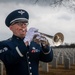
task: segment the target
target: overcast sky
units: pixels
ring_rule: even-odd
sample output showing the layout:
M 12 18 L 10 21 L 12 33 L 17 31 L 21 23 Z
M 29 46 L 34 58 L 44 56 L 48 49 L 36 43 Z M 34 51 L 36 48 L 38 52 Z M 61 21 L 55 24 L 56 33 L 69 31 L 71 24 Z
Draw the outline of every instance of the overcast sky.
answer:
M 28 29 L 31 27 L 34 27 L 40 29 L 38 30 L 44 33 L 46 33 L 52 35 L 53 35 L 58 32 L 62 32 L 64 35 L 64 43 L 75 43 L 75 12 L 65 7 L 62 6 L 58 7 L 60 6 L 55 7 L 45 6 L 40 6 L 36 4 L 36 5 L 29 4 L 23 3 L 19 3 L 8 1 L 6 4 L 5 1 L 7 0 L 0 0 L 1 1 L 0 4 L 0 40 L 2 40 L 7 39 L 7 38 L 12 36 L 12 32 L 10 31 L 8 27 L 6 27 L 5 23 L 5 19 L 8 14 L 12 11 L 16 9 L 20 9 L 20 8 L 24 9 L 29 12 L 30 18 L 29 22 Z

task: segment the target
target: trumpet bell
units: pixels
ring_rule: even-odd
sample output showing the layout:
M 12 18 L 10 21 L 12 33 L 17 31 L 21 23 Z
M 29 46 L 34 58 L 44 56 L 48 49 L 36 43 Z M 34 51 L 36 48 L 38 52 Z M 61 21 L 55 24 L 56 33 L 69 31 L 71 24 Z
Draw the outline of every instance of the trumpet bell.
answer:
M 64 40 L 64 35 L 61 33 L 60 32 L 56 33 L 53 37 L 53 44 L 56 46 L 58 46 L 62 44 Z
M 64 40 L 64 35 L 60 32 L 56 33 L 54 36 L 43 33 L 39 32 L 41 34 L 47 37 L 52 39 L 53 43 L 54 46 L 58 46 L 62 44 Z

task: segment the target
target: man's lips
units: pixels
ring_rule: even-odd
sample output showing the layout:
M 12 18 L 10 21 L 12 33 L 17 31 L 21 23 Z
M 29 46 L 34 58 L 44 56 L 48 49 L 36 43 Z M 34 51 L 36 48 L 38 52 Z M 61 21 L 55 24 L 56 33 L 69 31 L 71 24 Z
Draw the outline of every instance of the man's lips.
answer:
M 21 30 L 24 32 L 27 30 L 23 29 Z
M 25 29 L 21 29 L 21 31 L 26 32 L 28 31 Z

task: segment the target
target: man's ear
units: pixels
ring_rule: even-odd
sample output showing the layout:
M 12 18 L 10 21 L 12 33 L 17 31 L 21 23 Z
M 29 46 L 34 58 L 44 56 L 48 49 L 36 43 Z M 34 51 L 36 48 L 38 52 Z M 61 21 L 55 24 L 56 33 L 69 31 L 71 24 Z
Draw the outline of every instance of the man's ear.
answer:
M 12 30 L 12 26 L 10 24 L 9 29 Z

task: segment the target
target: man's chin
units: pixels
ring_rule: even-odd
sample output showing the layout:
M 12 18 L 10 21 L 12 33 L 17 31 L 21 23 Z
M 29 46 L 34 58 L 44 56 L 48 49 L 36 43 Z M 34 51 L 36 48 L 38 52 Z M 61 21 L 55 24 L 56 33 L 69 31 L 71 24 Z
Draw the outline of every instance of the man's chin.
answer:
M 25 34 L 21 34 L 21 36 L 19 37 L 24 38 L 25 36 Z

